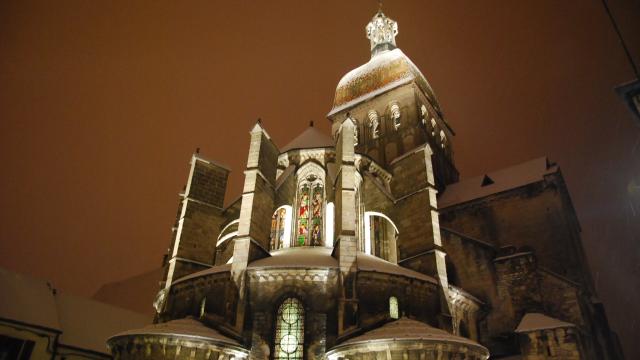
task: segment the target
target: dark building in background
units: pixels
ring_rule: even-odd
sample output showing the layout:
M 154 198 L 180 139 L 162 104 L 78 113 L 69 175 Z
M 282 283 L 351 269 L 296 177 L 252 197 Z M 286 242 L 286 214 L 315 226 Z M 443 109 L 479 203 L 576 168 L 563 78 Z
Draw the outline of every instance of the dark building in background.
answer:
M 434 93 L 422 73 L 396 45 L 397 24 L 379 12 L 366 27 L 371 44 L 371 60 L 346 74 L 337 86 L 334 103 L 328 115 L 333 131 L 327 136 L 312 126 L 280 150 L 259 121 L 252 130 L 242 197 L 226 207 L 222 206 L 229 170 L 197 153 L 191 159 L 188 181 L 181 198 L 160 292 L 155 300 L 156 320 L 153 325 L 112 336 L 108 345 L 116 359 L 224 359 L 231 358 L 276 359 L 494 359 L 622 359 L 619 347 L 598 301 L 582 247 L 579 226 L 559 167 L 544 157 L 460 182 L 454 161 L 453 130 L 446 121 Z

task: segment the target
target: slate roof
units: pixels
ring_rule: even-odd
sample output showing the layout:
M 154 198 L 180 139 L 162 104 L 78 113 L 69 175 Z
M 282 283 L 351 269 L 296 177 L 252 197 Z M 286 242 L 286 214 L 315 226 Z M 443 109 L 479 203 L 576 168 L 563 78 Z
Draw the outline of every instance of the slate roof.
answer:
M 438 207 L 442 209 L 513 189 L 543 180 L 545 175 L 555 173 L 559 171 L 558 166 L 549 162 L 546 157 L 541 157 L 517 165 L 471 178 L 452 184 L 448 185 L 442 194 L 438 197 Z M 491 181 L 486 181 L 487 176 Z M 483 182 L 488 185 L 483 186 Z
M 378 328 L 369 331 L 360 336 L 349 339 L 334 348 L 338 348 L 343 346 L 369 342 L 374 342 L 388 340 L 419 340 L 433 342 L 446 342 L 462 344 L 472 346 L 481 347 L 481 345 L 472 340 L 451 334 L 443 330 L 428 325 L 422 322 L 403 317 L 403 318 L 390 322 Z
M 286 145 L 280 149 L 281 153 L 296 149 L 304 149 L 319 148 L 334 147 L 335 144 L 332 138 L 328 135 L 322 132 L 313 126 L 309 126 L 308 128 Z
M 565 322 L 540 313 L 526 313 L 523 317 L 516 329 L 515 332 L 519 333 L 536 331 L 541 330 L 550 329 L 571 327 L 575 327 L 575 325 L 571 323 Z

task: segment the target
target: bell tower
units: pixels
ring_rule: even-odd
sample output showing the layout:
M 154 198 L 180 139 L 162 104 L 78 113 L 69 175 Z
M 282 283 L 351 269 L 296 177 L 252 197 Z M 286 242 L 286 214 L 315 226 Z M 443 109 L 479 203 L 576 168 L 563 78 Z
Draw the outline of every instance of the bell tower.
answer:
M 458 173 L 453 161 L 452 138 L 455 134 L 446 121 L 434 93 L 424 76 L 411 60 L 396 46 L 396 37 L 398 33 L 398 23 L 379 10 L 365 27 L 366 35 L 370 42 L 371 58 L 367 63 L 349 72 L 342 78 L 337 86 L 333 106 L 327 117 L 333 122 L 332 129 L 334 136 L 344 120 L 349 117 L 356 125 L 354 136 L 356 152 L 367 155 L 388 168 L 394 161 L 428 143 L 433 151 L 434 172 L 437 189 L 442 190 L 446 185 L 458 181 Z

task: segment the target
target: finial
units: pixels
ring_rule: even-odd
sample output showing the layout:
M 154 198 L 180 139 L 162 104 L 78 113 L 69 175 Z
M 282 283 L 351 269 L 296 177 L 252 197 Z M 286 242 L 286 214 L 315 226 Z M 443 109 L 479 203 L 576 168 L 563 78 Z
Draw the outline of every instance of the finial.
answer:
M 201 148 L 197 147 L 195 153 L 198 154 L 200 153 L 200 149 Z
M 366 31 L 367 37 L 370 41 L 372 57 L 379 53 L 387 50 L 391 50 L 396 48 L 395 36 L 398 34 L 398 29 L 397 22 L 387 17 L 382 11 L 382 3 L 380 0 L 380 8 L 366 27 Z
M 380 13 L 382 12 L 383 4 L 383 0 L 380 0 L 378 1 L 379 5 L 378 12 Z
M 314 122 L 312 119 L 309 123 L 309 126 L 312 127 L 314 126 Z
M 262 124 L 262 122 L 261 118 L 258 118 L 257 120 L 257 124 Z

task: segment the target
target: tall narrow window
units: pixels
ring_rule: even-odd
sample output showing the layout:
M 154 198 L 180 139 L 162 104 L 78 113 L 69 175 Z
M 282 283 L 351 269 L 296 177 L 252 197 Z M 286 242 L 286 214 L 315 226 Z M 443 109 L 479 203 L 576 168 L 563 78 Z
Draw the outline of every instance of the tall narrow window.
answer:
M 324 190 L 321 184 L 314 184 L 313 191 L 312 209 L 311 218 L 311 246 L 318 246 L 322 245 L 322 217 Z
M 274 348 L 274 359 L 291 360 L 303 360 L 304 334 L 304 310 L 300 301 L 294 298 L 287 298 L 281 305 L 278 310 L 276 325 L 276 332 Z
M 271 250 L 275 250 L 284 247 L 285 230 L 286 226 L 287 212 L 286 208 L 282 207 L 275 211 L 272 217 L 271 226 L 271 231 L 270 242 Z
M 308 245 L 309 229 L 309 218 L 310 192 L 310 188 L 308 183 L 304 183 L 300 189 L 299 201 L 298 210 L 298 223 L 297 246 L 301 246 Z
M 389 298 L 389 316 L 394 319 L 398 319 L 399 317 L 399 312 L 398 301 L 396 297 L 393 296 Z
M 391 117 L 393 121 L 393 125 L 395 130 L 398 130 L 401 124 L 400 121 L 401 113 L 398 104 L 395 103 L 391 105 L 390 109 Z
M 323 182 L 313 175 L 303 181 L 299 187 L 298 222 L 298 226 L 296 242 L 295 246 L 320 246 L 324 245 L 323 236 L 324 190 Z
M 378 115 L 376 111 L 372 109 L 368 113 L 369 122 L 369 126 L 371 129 L 371 136 L 374 140 L 375 139 L 379 138 L 379 120 Z

